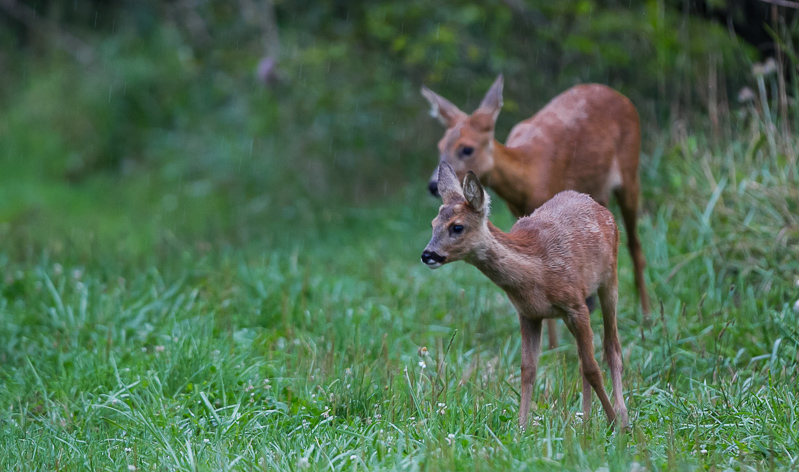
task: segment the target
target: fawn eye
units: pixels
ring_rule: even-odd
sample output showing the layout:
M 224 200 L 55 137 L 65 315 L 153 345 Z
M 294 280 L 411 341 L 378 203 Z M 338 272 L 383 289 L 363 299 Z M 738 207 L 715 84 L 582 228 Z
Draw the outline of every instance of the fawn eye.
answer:
M 459 234 L 463 232 L 464 228 L 462 225 L 454 225 L 451 227 L 451 231 L 455 234 Z
M 474 152 L 474 148 L 470 146 L 465 146 L 461 148 L 461 155 L 465 157 L 471 156 Z

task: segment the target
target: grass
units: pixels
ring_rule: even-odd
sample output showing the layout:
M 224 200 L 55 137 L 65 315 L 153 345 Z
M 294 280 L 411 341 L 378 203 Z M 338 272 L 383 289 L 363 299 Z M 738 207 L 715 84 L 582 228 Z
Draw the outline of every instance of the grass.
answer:
M 0 422 L 0 467 L 4 470 L 44 470 L 459 469 L 630 470 L 710 468 L 740 470 L 798 467 L 799 399 L 797 395 L 797 314 L 789 308 L 797 296 L 796 161 L 748 154 L 745 140 L 715 150 L 701 138 L 692 137 L 676 146 L 666 145 L 643 161 L 646 207 L 640 226 L 649 262 L 650 287 L 661 310 L 650 330 L 639 325 L 628 255 L 621 256 L 620 330 L 625 362 L 624 386 L 633 428 L 628 434 L 610 431 L 596 402 L 592 418 L 580 418 L 580 388 L 574 344 L 567 336 L 561 349 L 544 353 L 535 393 L 535 424 L 523 433 L 517 428 L 520 342 L 513 310 L 500 292 L 473 268 L 460 263 L 432 273 L 417 261 L 437 205 L 415 186 L 366 208 L 328 207 L 322 223 L 275 218 L 264 239 L 244 246 L 183 247 L 143 263 L 97 257 L 76 265 L 43 253 L 21 258 L 7 252 L 0 263 L 4 277 L 0 307 Z M 507 229 L 512 219 L 498 202 L 494 219 Z
M 359 197 L 310 195 L 312 161 L 277 162 L 329 146 L 322 138 L 296 139 L 285 159 L 277 138 L 260 143 L 269 161 L 241 164 L 253 149 L 246 108 L 234 99 L 218 129 L 213 114 L 199 117 L 205 135 L 183 136 L 157 129 L 143 132 L 139 144 L 151 156 L 167 155 L 166 164 L 146 163 L 124 177 L 105 171 L 66 183 L 60 161 L 41 172 L 37 166 L 66 154 L 56 132 L 43 141 L 26 119 L 12 113 L 0 133 L 0 470 L 461 470 L 697 470 L 799 469 L 798 315 L 790 308 L 799 296 L 799 240 L 796 139 L 777 135 L 749 110 L 735 116 L 726 136 L 706 136 L 699 130 L 654 130 L 642 160 L 643 205 L 639 230 L 645 244 L 650 292 L 658 311 L 650 328 L 641 327 L 628 254 L 621 250 L 619 327 L 625 363 L 624 388 L 633 428 L 627 433 L 610 431 L 596 401 L 591 418 L 580 418 L 580 386 L 574 342 L 561 330 L 563 347 L 543 354 L 534 393 L 534 423 L 526 432 L 518 429 L 520 340 L 515 313 L 501 291 L 463 262 L 432 272 L 419 262 L 438 203 L 424 194 L 424 180 L 434 163 L 420 171 L 413 184 Z M 433 148 L 433 138 L 391 154 L 392 170 L 409 154 L 408 174 Z M 239 190 L 237 176 L 271 170 L 267 190 Z M 175 171 L 175 162 L 200 149 L 205 170 Z M 369 175 L 379 172 L 379 156 L 389 155 L 368 141 Z M 506 230 L 513 220 L 497 198 L 493 221 Z M 349 147 L 340 173 L 355 172 L 360 154 Z M 61 133 L 89 147 L 92 134 L 73 136 L 81 129 Z M 371 120 L 344 140 L 359 141 Z M 406 142 L 413 133 L 403 127 L 393 139 Z M 59 96 L 45 88 L 30 95 Z M 205 179 L 223 173 L 223 185 Z M 263 96 L 253 107 L 271 103 Z

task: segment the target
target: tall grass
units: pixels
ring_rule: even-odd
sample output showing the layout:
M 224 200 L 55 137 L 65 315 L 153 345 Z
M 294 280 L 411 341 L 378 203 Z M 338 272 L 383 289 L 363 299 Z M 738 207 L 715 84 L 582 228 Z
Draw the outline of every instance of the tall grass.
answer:
M 650 328 L 640 324 L 629 258 L 622 249 L 619 326 L 625 363 L 624 386 L 633 428 L 627 433 L 609 430 L 597 404 L 590 419 L 581 417 L 580 382 L 574 343 L 565 333 L 561 349 L 544 352 L 534 393 L 534 422 L 526 432 L 517 428 L 520 342 L 514 311 L 501 292 L 473 268 L 457 263 L 432 273 L 418 262 L 438 203 L 424 194 L 424 180 L 435 164 L 434 144 L 440 130 L 423 114 L 424 104 L 408 80 L 395 87 L 389 68 L 366 68 L 358 75 L 345 68 L 348 49 L 335 42 L 299 48 L 288 64 L 297 83 L 272 90 L 259 88 L 241 72 L 222 73 L 188 53 L 180 34 L 166 30 L 142 42 L 105 42 L 104 69 L 92 75 L 59 62 L 33 69 L 23 94 L 3 98 L 7 107 L 0 122 L 0 470 L 253 470 L 357 469 L 729 470 L 797 469 L 799 405 L 796 391 L 799 315 L 790 308 L 799 296 L 799 240 L 796 138 L 783 130 L 774 104 L 741 105 L 713 127 L 704 115 L 693 112 L 666 126 L 651 126 L 641 164 L 643 190 L 640 229 L 647 258 L 649 288 L 658 311 Z M 506 230 L 513 220 L 498 198 L 492 219 Z M 519 107 L 501 118 L 509 121 L 532 110 Z M 375 51 L 364 51 L 368 64 L 380 64 Z
M 659 312 L 651 329 L 639 324 L 629 258 L 621 256 L 620 327 L 625 363 L 624 383 L 633 426 L 629 433 L 611 432 L 596 407 L 591 418 L 580 417 L 580 387 L 574 343 L 566 336 L 563 348 L 544 353 L 534 393 L 534 422 L 527 432 L 517 428 L 520 342 L 513 309 L 499 291 L 473 269 L 459 263 L 433 273 L 417 262 L 437 203 L 423 195 L 421 185 L 411 185 L 394 197 L 360 208 L 331 205 L 300 218 L 288 213 L 262 221 L 270 237 L 241 246 L 192 247 L 185 244 L 136 265 L 124 258 L 74 261 L 68 248 L 58 254 L 36 253 L 25 259 L 2 257 L 0 337 L 2 423 L 0 463 L 5 470 L 58 469 L 204 470 L 217 469 L 510 469 L 691 469 L 706 467 L 742 469 L 793 468 L 797 463 L 797 314 L 789 307 L 798 296 L 796 158 L 765 147 L 759 117 L 742 112 L 734 141 L 715 145 L 700 132 L 662 134 L 654 151 L 643 158 L 644 210 L 640 227 L 649 264 L 648 277 Z M 494 219 L 507 229 L 512 219 L 498 202 Z M 793 149 L 793 137 L 776 133 L 779 149 Z M 96 252 L 114 243 L 98 239 Z

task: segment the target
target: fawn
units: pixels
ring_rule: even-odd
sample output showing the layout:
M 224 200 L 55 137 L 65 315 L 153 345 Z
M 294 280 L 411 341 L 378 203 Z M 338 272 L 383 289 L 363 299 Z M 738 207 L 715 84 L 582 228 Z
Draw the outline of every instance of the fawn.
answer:
M 467 172 L 461 189 L 456 173 L 448 163 L 442 161 L 437 172 L 438 189 L 444 202 L 432 223 L 433 235 L 421 257 L 423 263 L 433 269 L 450 262 L 463 260 L 475 266 L 504 291 L 518 312 L 522 338 L 520 426 L 526 428 L 541 345 L 542 320 L 561 318 L 576 339 L 582 377 L 583 411 L 587 421 L 591 407 L 591 388 L 595 391 L 610 422 L 620 416 L 623 426 L 628 427 L 628 416 L 622 393 L 622 360 L 616 320 L 617 290 L 617 259 L 619 235 L 612 213 L 587 195 L 571 191 L 560 192 L 530 215 L 519 219 L 508 233 L 502 232 L 489 221 L 490 198 L 473 172 Z M 602 310 L 604 330 L 603 345 L 606 359 L 610 366 L 615 408 L 615 412 L 605 391 L 601 372 L 593 352 L 593 335 L 585 298 L 595 290 L 598 294 Z
M 628 246 L 633 262 L 636 286 L 645 320 L 649 318 L 650 307 L 644 276 L 645 260 L 636 229 L 639 189 L 638 169 L 640 146 L 640 126 L 637 111 L 629 99 L 609 87 L 598 84 L 578 85 L 557 96 L 535 115 L 513 127 L 504 146 L 494 139 L 496 121 L 502 106 L 503 76 L 499 75 L 474 113 L 467 115 L 450 102 L 423 86 L 421 92 L 432 106 L 431 115 L 448 128 L 438 144 L 439 160 L 451 165 L 461 181 L 470 169 L 502 198 L 516 218 L 530 214 L 560 191 L 573 190 L 588 194 L 606 208 L 613 192 L 620 207 L 628 238 Z M 557 347 L 557 331 L 555 321 L 547 322 L 550 348 Z M 435 172 L 428 185 L 430 192 L 437 196 L 441 190 Z

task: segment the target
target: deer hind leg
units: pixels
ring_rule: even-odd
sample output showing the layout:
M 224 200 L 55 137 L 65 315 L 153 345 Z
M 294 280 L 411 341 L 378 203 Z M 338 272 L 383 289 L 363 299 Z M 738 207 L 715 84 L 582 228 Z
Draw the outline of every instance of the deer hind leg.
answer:
M 580 363 L 580 369 L 584 378 L 596 393 L 610 422 L 615 421 L 615 413 L 609 400 L 605 390 L 601 372 L 598 364 L 594 356 L 593 347 L 593 332 L 590 325 L 589 313 L 587 307 L 583 304 L 578 308 L 570 309 L 565 320 L 568 328 L 576 338 Z M 586 395 L 583 399 L 584 415 L 586 403 L 590 403 L 591 400 L 586 401 L 586 396 L 590 399 L 590 395 Z M 584 386 L 584 395 L 586 390 Z
M 586 422 L 589 420 L 591 412 L 592 400 L 592 388 L 590 383 L 584 373 L 583 374 L 582 364 L 581 362 L 580 368 L 580 372 L 582 379 L 582 401 L 583 421 Z
M 532 390 L 536 375 L 541 348 L 542 320 L 531 320 L 524 318 L 520 315 L 519 317 L 521 326 L 522 344 L 521 385 L 520 414 L 520 426 L 525 429 L 528 423 Z
M 621 421 L 624 428 L 629 428 L 628 414 L 623 395 L 622 378 L 623 370 L 621 348 L 618 336 L 617 323 L 617 302 L 618 298 L 617 283 L 617 277 L 614 269 L 612 279 L 599 288 L 598 293 L 602 309 L 604 333 L 603 338 L 603 346 L 606 360 L 609 364 L 613 389 L 613 401 L 615 413 Z
M 556 349 L 558 346 L 558 329 L 556 319 L 546 319 L 547 326 L 548 340 L 550 349 Z
M 633 262 L 636 287 L 640 300 L 645 323 L 649 323 L 650 307 L 650 303 L 645 283 L 644 272 L 646 262 L 638 235 L 637 228 L 638 195 L 639 191 L 637 184 L 617 188 L 614 192 L 620 207 L 627 234 L 628 248 Z

